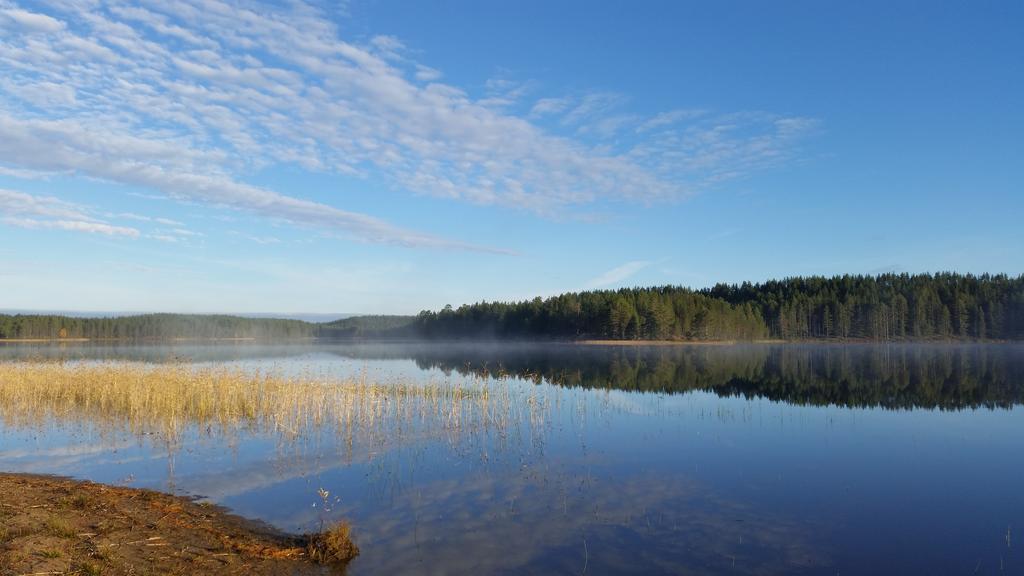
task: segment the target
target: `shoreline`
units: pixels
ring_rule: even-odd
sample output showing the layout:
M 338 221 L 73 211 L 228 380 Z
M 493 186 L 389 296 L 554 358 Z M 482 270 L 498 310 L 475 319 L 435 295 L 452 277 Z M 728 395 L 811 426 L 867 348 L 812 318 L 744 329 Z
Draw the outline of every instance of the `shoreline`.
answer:
M 222 507 L 153 490 L 130 488 L 53 476 L 0 472 L 0 576 L 27 574 L 100 574 L 117 576 L 142 573 L 179 573 L 271 576 L 278 574 L 304 575 L 325 574 L 325 564 L 343 564 L 359 553 L 348 537 L 347 523 L 320 535 L 288 535 L 258 521 L 243 518 Z
M 741 344 L 781 344 L 794 343 L 794 341 L 764 339 L 747 341 L 741 340 L 620 340 L 586 339 L 570 341 L 570 343 L 583 346 L 648 346 L 729 346 Z
M 261 340 L 255 337 L 228 337 L 210 338 L 175 337 L 171 338 L 42 338 L 0 338 L 0 344 L 9 343 L 41 343 L 52 344 L 75 343 L 162 343 L 185 342 L 254 342 L 293 341 L 312 340 L 316 338 L 294 338 L 274 340 Z
M 432 343 L 447 344 L 470 343 L 503 344 L 551 344 L 593 346 L 622 346 L 627 347 L 650 346 L 719 346 L 744 345 L 867 344 L 1002 344 L 1020 342 L 1024 340 L 984 339 L 915 338 L 894 340 L 859 338 L 848 338 L 768 339 L 741 340 L 737 339 L 721 340 L 627 340 L 582 338 L 578 339 L 538 339 L 498 338 L 481 341 L 467 338 L 440 339 L 436 338 L 361 338 L 305 337 L 266 339 L 254 337 L 226 337 L 212 338 L 174 337 L 167 338 L 0 338 L 0 344 L 74 344 L 95 343 L 118 344 L 151 344 L 204 343 L 208 342 L 282 344 L 309 343 L 403 344 L 412 343 L 425 344 Z

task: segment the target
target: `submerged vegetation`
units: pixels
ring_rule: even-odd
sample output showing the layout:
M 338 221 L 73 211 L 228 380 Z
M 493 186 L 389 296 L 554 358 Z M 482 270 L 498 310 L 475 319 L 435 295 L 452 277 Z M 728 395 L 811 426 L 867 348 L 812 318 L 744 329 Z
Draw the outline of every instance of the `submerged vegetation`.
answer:
M 6 427 L 44 426 L 49 423 L 84 422 L 104 430 L 127 430 L 139 436 L 155 436 L 174 448 L 189 431 L 215 430 L 225 436 L 240 433 L 272 433 L 291 440 L 314 436 L 327 429 L 339 435 L 351 449 L 354 443 L 380 444 L 442 434 L 456 442 L 479 432 L 503 431 L 524 415 L 535 420 L 543 404 L 522 400 L 505 386 L 486 386 L 483 382 L 458 380 L 435 383 L 373 383 L 364 378 L 340 379 L 307 374 L 292 376 L 224 367 L 207 367 L 178 363 L 155 365 L 125 362 L 83 363 L 37 362 L 0 362 L 0 424 Z

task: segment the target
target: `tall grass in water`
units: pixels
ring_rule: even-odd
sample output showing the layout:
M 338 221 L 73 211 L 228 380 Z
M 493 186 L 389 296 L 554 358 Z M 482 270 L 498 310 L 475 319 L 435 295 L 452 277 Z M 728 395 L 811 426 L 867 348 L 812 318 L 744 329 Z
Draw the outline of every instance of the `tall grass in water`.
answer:
M 227 434 L 272 433 L 295 439 L 328 429 L 351 441 L 378 442 L 440 434 L 456 440 L 461 435 L 504 433 L 526 420 L 532 427 L 541 412 L 532 400 L 510 392 L 508 385 L 482 379 L 436 383 L 395 382 L 386 384 L 367 381 L 365 377 L 345 379 L 310 376 L 287 376 L 273 372 L 184 364 L 156 365 L 126 362 L 89 364 L 50 362 L 0 362 L 0 420 L 4 427 L 23 428 L 64 422 L 90 424 L 102 430 L 127 430 L 137 435 L 157 435 L 174 447 L 189 430 L 209 430 Z

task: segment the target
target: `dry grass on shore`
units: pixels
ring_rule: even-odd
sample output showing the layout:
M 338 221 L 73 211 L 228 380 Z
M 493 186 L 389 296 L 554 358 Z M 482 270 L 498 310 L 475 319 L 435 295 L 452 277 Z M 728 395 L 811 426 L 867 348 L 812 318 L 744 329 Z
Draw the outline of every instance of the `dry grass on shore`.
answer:
M 188 364 L 157 365 L 123 362 L 89 363 L 32 362 L 0 362 L 0 421 L 4 426 L 24 428 L 56 422 L 86 422 L 98 427 L 160 437 L 174 444 L 189 428 L 227 433 L 277 433 L 293 439 L 328 427 L 337 433 L 371 440 L 439 432 L 451 434 L 502 429 L 523 416 L 535 420 L 537 408 L 532 399 L 522 399 L 503 385 L 490 385 L 484 380 L 431 383 L 375 383 L 362 378 L 342 379 L 305 375 L 293 376 L 231 367 L 195 366 Z
M 52 426 L 84 426 L 102 435 L 128 433 L 166 445 L 169 454 L 181 449 L 193 433 L 240 437 L 253 434 L 273 434 L 300 447 L 304 439 L 332 434 L 352 451 L 353 444 L 379 446 L 426 437 L 471 445 L 484 438 L 508 438 L 521 426 L 544 427 L 548 407 L 541 395 L 516 393 L 507 382 L 478 378 L 435 382 L 399 381 L 383 383 L 360 378 L 342 379 L 311 374 L 292 375 L 224 366 L 108 362 L 0 361 L 0 431 L 37 428 L 45 432 Z M 359 553 L 344 522 L 303 538 L 262 534 L 219 512 L 173 496 L 112 486 L 0 473 L 0 576 L 27 574 L 302 574 L 323 573 L 310 562 L 342 564 Z

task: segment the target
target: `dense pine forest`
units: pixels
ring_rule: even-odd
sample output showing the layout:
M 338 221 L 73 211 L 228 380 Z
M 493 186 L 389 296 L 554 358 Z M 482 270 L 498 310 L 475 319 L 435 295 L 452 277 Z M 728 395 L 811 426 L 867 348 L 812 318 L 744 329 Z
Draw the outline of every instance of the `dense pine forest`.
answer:
M 201 339 L 238 338 L 275 339 L 284 338 L 309 337 L 317 336 L 317 325 L 297 320 L 250 318 L 222 315 L 146 314 L 120 317 L 98 318 L 84 318 L 53 315 L 0 315 L 0 338 L 45 339 L 79 338 L 96 339 L 158 339 L 191 338 Z
M 171 314 L 152 314 L 111 318 L 82 318 L 48 315 L 0 315 L 0 338 L 168 339 L 173 338 L 242 338 L 275 339 L 310 337 L 337 338 L 376 338 L 381 337 L 656 340 L 857 339 L 888 340 L 935 339 L 1024 340 L 1024 276 L 988 275 L 977 276 L 946 273 L 933 275 L 888 274 L 877 276 L 798 277 L 755 284 L 719 285 L 701 290 L 672 286 L 568 293 L 550 298 L 511 303 L 487 302 L 422 312 L 417 316 L 362 316 L 320 324 L 295 320 Z
M 1024 276 L 988 275 L 977 276 L 946 273 L 933 275 L 888 274 L 876 276 L 799 277 L 756 284 L 718 285 L 702 291 L 672 286 L 569 293 L 554 297 L 515 303 L 481 303 L 419 314 L 415 325 L 418 332 L 427 336 L 460 337 L 467 336 L 701 340 L 778 338 L 787 340 L 810 339 L 1024 339 Z

